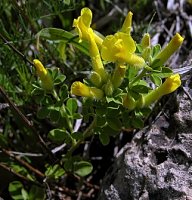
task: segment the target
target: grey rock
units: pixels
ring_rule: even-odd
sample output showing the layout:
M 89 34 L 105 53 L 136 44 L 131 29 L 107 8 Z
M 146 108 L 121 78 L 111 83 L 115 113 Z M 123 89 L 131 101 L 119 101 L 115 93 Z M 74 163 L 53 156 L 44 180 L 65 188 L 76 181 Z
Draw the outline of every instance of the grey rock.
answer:
M 183 91 L 174 98 L 176 99 L 171 99 L 168 111 L 165 116 L 162 114 L 152 125 L 138 132 L 134 137 L 131 143 L 127 144 L 118 156 L 115 162 L 108 171 L 103 181 L 100 194 L 98 200 L 188 200 L 192 199 L 192 102 L 189 97 Z M 172 108 L 173 104 L 178 106 L 176 110 Z

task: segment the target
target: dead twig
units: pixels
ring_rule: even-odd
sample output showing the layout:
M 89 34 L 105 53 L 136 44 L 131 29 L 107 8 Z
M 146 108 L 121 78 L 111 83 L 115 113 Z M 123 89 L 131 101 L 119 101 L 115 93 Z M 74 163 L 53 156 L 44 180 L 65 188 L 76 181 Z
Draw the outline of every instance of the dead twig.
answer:
M 45 175 L 37 169 L 35 168 L 25 161 L 18 156 L 16 156 L 7 150 L 3 148 L 1 148 L 2 152 L 4 152 L 4 153 L 18 162 L 28 169 L 42 178 L 45 178 Z
M 43 186 L 39 183 L 35 181 L 33 181 L 24 176 L 13 170 L 13 169 L 1 162 L 0 163 L 0 167 L 1 167 L 6 170 L 10 172 L 17 177 L 27 182 L 37 185 L 42 187 Z
M 33 62 L 29 60 L 26 56 L 16 49 L 4 36 L 0 33 L 0 37 L 4 42 L 4 44 L 8 45 L 12 50 L 20 56 L 20 57 L 31 65 L 34 66 Z
M 39 140 L 40 144 L 43 148 L 48 154 L 50 158 L 53 162 L 56 162 L 56 159 L 54 154 L 50 151 L 42 137 L 40 136 L 31 123 L 24 115 L 14 104 L 7 95 L 2 87 L 0 85 L 0 92 L 4 99 L 9 105 L 11 110 L 12 110 L 13 114 L 14 112 L 18 118 L 22 121 L 26 128 L 32 132 L 37 138 Z

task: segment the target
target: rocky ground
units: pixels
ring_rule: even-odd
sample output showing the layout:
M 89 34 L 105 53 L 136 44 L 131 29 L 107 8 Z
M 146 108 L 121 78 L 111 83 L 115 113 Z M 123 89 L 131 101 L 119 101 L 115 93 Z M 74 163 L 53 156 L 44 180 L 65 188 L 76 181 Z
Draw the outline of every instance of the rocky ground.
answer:
M 112 167 L 108 171 L 103 182 L 100 195 L 99 200 L 160 200 L 192 200 L 192 96 L 191 98 L 192 90 L 190 89 L 191 77 L 191 73 L 184 76 L 183 85 L 176 95 L 170 95 L 165 104 L 163 100 L 160 104 L 164 104 L 163 110 L 158 115 L 155 120 L 151 121 L 150 125 L 143 130 L 137 132 L 133 138 L 132 142 L 127 144 L 120 152 L 117 156 L 116 160 Z

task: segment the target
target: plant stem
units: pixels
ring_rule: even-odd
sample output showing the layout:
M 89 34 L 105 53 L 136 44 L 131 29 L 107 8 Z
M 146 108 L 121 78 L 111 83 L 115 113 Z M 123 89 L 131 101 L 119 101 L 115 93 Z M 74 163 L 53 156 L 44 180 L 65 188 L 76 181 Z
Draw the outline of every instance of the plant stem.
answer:
M 61 107 L 62 112 L 64 113 L 67 124 L 69 129 L 71 133 L 73 132 L 73 128 L 72 123 L 67 114 L 66 113 L 65 105 L 63 104 Z M 60 101 L 60 99 L 56 91 L 55 90 L 54 88 L 53 91 L 52 90 L 54 98 L 57 100 L 58 103 Z
M 136 81 L 137 83 L 137 81 L 142 79 L 143 75 L 144 77 L 147 71 L 147 70 L 145 67 L 141 72 L 141 73 L 136 76 L 129 84 L 130 89 Z
M 54 88 L 53 91 L 52 90 L 54 98 L 58 101 L 60 101 L 60 99 L 56 91 L 55 90 Z
M 70 132 L 71 134 L 73 131 L 73 126 L 72 122 L 68 116 L 64 103 L 61 107 L 62 110 L 65 116 L 66 121 Z
M 67 156 L 71 155 L 69 156 L 73 155 L 72 154 L 79 146 L 84 140 L 92 135 L 92 132 L 94 127 L 96 123 L 97 118 L 96 117 L 95 115 L 94 118 L 92 122 L 86 130 L 84 131 L 83 136 L 80 140 L 79 140 L 73 145 L 71 147 L 67 153 Z

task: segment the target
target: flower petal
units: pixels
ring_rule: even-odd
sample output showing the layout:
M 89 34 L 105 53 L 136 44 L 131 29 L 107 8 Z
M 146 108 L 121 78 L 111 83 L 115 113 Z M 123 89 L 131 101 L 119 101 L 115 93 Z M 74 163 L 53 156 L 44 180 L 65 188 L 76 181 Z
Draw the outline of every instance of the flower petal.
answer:
M 119 32 L 114 35 L 110 35 L 105 38 L 102 44 L 101 53 L 103 60 L 111 62 L 117 62 L 115 61 L 123 62 L 127 62 L 128 58 L 130 55 L 130 53 L 134 53 L 136 49 L 136 46 L 134 41 L 131 36 L 127 34 L 122 32 Z
M 89 40 L 89 34 L 93 34 L 93 30 L 90 27 L 92 20 L 92 13 L 90 9 L 88 8 L 83 8 L 81 11 L 81 16 L 80 16 L 76 19 L 74 19 L 73 26 L 74 27 L 76 27 L 78 31 L 79 36 L 81 40 Z
M 163 83 L 161 87 L 164 89 L 162 89 L 165 96 L 166 93 L 167 94 L 174 92 L 181 84 L 180 74 L 179 76 L 179 74 L 176 74 L 172 75 L 166 79 L 164 83 Z

